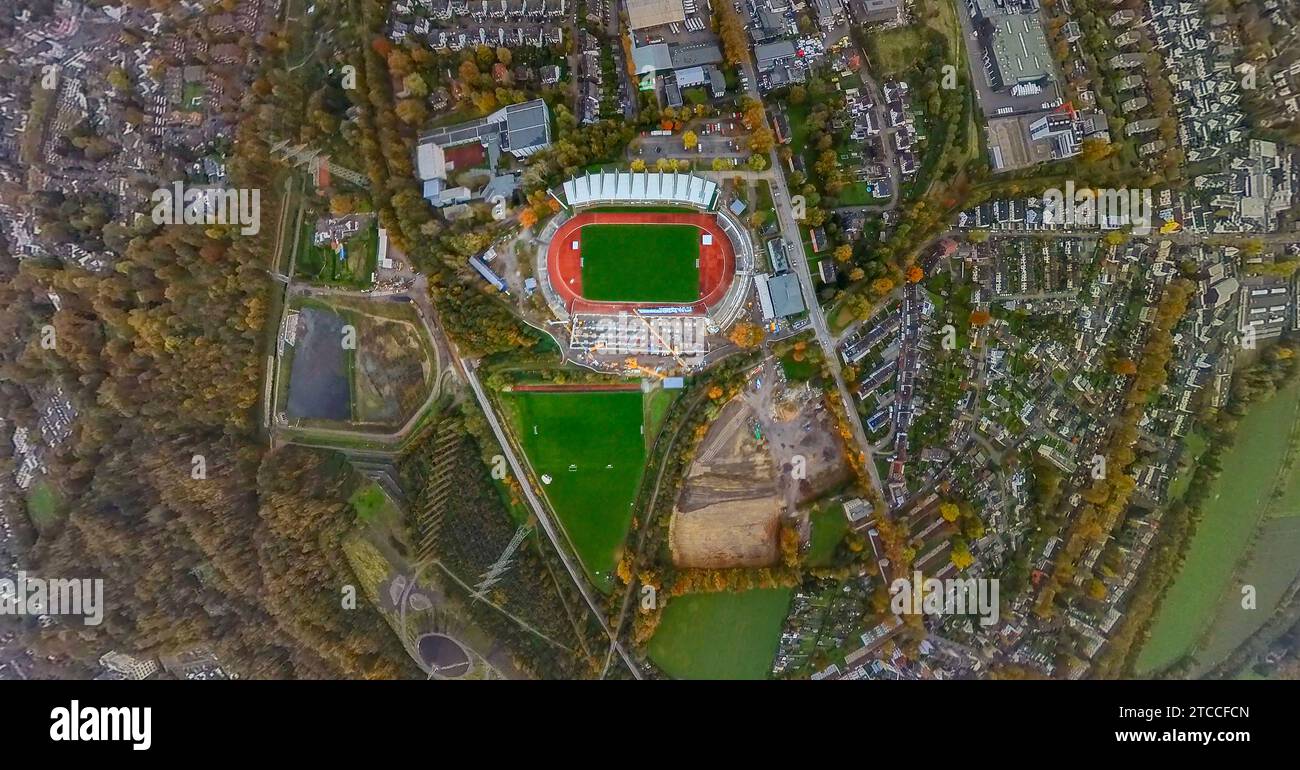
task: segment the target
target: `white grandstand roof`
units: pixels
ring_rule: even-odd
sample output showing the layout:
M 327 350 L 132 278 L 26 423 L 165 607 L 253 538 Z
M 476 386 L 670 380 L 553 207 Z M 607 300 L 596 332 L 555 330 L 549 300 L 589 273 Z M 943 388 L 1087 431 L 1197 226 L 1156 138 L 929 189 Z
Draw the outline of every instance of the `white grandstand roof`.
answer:
M 576 207 L 601 203 L 642 203 L 646 202 L 688 205 L 704 209 L 712 208 L 719 188 L 715 182 L 695 175 L 672 172 L 645 171 L 641 172 L 609 172 L 589 173 L 566 181 L 562 186 L 569 205 Z
M 769 277 L 767 274 L 760 273 L 754 276 L 763 320 L 770 320 L 775 318 L 775 313 L 772 303 L 770 292 L 768 287 Z

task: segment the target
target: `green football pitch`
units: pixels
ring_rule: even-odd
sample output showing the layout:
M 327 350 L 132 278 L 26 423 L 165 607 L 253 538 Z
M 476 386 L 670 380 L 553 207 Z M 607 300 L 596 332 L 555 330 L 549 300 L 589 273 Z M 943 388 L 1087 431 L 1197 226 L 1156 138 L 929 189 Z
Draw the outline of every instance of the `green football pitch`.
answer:
M 607 592 L 613 588 L 615 568 L 631 522 L 633 506 L 645 461 L 645 440 L 643 434 L 643 397 L 641 391 L 524 392 L 509 393 L 516 430 L 532 467 L 539 479 L 544 475 L 550 478 L 549 485 L 542 479 L 542 489 L 595 586 Z
M 780 636 L 789 607 L 793 590 L 786 588 L 755 589 L 742 592 L 694 593 L 672 598 L 664 610 L 664 615 L 648 646 L 649 657 L 664 672 L 677 679 L 764 679 L 768 677 L 779 645 Z
M 687 303 L 699 299 L 699 267 L 701 230 L 693 225 L 664 224 L 592 224 L 581 228 L 582 293 L 585 298 L 595 301 Z

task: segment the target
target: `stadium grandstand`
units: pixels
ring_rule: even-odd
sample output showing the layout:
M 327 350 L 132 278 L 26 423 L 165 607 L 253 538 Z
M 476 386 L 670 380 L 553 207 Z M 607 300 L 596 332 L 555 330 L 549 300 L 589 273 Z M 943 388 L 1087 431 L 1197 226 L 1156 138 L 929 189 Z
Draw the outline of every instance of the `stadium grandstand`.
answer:
M 582 313 L 574 316 L 570 334 L 571 350 L 613 355 L 642 354 L 660 356 L 693 356 L 707 353 L 708 319 L 702 316 L 689 315 L 685 316 L 651 317 L 637 313 L 624 312 L 615 315 Z
M 595 370 L 629 372 L 651 367 L 657 372 L 688 372 L 701 365 L 711 348 L 709 339 L 729 328 L 744 312 L 755 274 L 755 246 L 745 225 L 719 203 L 719 183 L 690 173 L 605 171 L 583 173 L 564 182 L 551 196 L 564 208 L 540 229 L 534 269 L 540 291 L 557 322 L 567 326 L 566 352 L 572 361 Z M 689 282 L 694 290 L 680 291 Z
M 597 205 L 622 205 L 653 204 L 690 206 L 702 210 L 711 210 L 715 206 L 719 191 L 717 183 L 699 176 L 674 172 L 651 171 L 635 172 L 611 172 L 586 173 L 564 182 L 563 189 L 568 205 L 575 208 Z

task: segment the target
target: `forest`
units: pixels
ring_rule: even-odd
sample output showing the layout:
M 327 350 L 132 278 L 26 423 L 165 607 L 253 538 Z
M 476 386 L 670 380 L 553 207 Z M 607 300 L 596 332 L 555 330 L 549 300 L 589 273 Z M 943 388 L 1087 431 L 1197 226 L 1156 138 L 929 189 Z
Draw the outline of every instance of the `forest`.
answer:
M 109 271 L 93 272 L 51 260 L 17 262 L 8 254 L 0 255 L 0 357 L 5 448 L 15 425 L 33 426 L 37 418 L 36 397 L 57 382 L 78 412 L 71 437 L 44 457 L 64 504 L 60 523 L 42 534 L 23 559 L 34 573 L 105 579 L 106 621 L 95 630 L 76 628 L 87 658 L 113 648 L 158 655 L 208 645 L 241 677 L 396 677 L 415 670 L 402 649 L 370 608 L 343 611 L 340 592 L 350 578 L 336 544 L 353 516 L 346 502 L 360 479 L 335 456 L 295 447 L 268 453 L 256 426 L 271 283 L 267 272 L 273 227 L 252 238 L 222 226 L 156 226 L 146 217 L 118 236 L 124 245 Z M 261 189 L 266 210 L 277 210 L 283 171 L 268 158 L 267 138 L 281 132 L 294 95 L 259 79 L 246 94 L 229 168 L 233 185 Z M 69 237 L 92 239 L 98 219 L 71 220 Z M 53 197 L 41 204 L 55 216 L 66 202 Z M 72 636 L 66 625 L 45 633 Z

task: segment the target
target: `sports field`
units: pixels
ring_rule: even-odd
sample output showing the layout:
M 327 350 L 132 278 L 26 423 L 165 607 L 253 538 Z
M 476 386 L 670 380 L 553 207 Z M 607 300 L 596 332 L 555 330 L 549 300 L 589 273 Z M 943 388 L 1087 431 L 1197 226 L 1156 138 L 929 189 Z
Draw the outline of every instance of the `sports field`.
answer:
M 726 592 L 689 594 L 672 598 L 664 610 L 664 615 L 648 646 L 649 657 L 664 672 L 677 679 L 740 680 L 764 679 L 769 675 L 791 599 L 792 589 L 753 589 L 739 593 Z
M 849 527 L 841 504 L 832 504 L 825 508 L 818 508 L 811 513 L 811 542 L 806 558 L 806 563 L 813 567 L 829 566 L 841 541 L 846 537 Z
M 514 416 L 516 432 L 531 465 L 541 482 L 543 491 L 594 584 L 604 592 L 613 589 L 613 574 L 632 519 L 632 510 L 645 460 L 645 440 L 642 434 L 643 414 L 642 392 L 634 391 L 513 392 L 505 396 Z M 540 477 L 549 476 L 550 484 Z
M 693 225 L 665 224 L 590 224 L 581 229 L 582 282 L 583 296 L 594 301 L 688 303 L 699 299 L 700 283 L 699 259 L 701 231 Z

